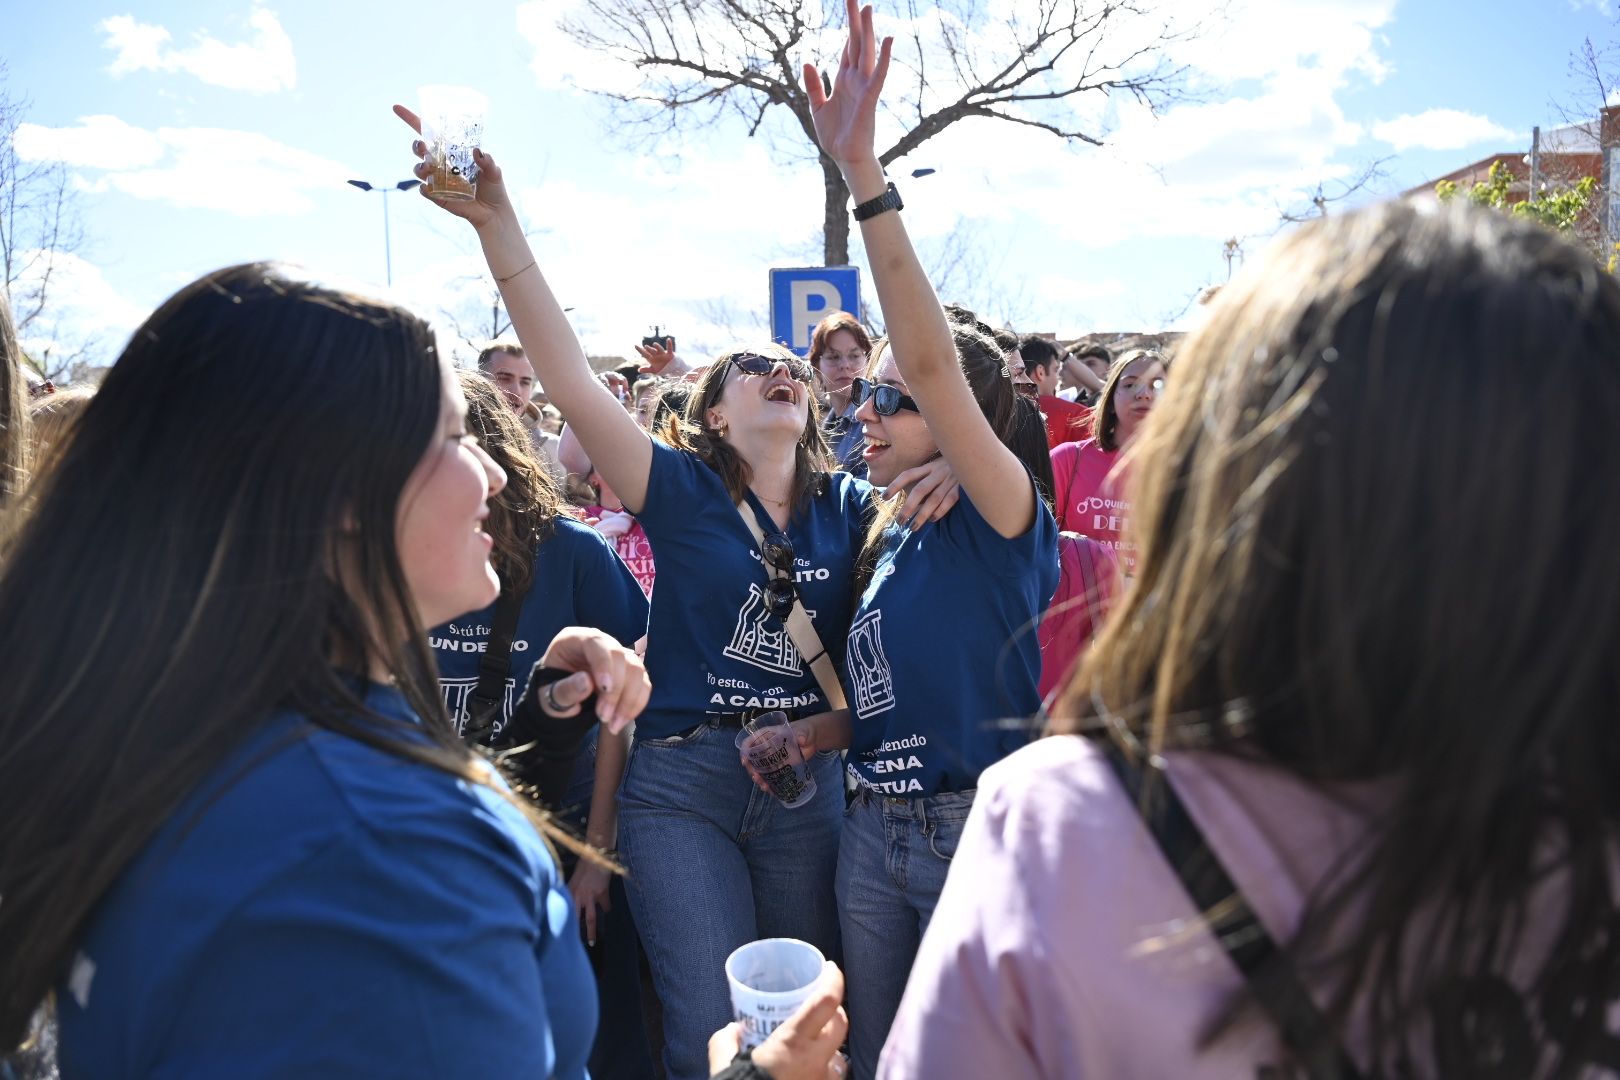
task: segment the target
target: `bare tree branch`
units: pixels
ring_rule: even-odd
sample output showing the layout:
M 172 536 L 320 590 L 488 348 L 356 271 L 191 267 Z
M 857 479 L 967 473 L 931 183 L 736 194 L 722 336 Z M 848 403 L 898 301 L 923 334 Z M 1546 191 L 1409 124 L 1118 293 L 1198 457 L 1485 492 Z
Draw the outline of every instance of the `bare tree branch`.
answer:
M 1171 46 L 1198 33 L 1198 25 L 1177 26 L 1168 0 L 1034 0 L 996 18 L 976 0 L 906 0 L 902 13 L 907 55 L 895 57 L 886 111 L 906 124 L 902 135 L 878 156 L 888 166 L 961 120 L 972 118 L 999 120 L 1040 130 L 1069 141 L 1101 145 L 1108 132 L 1085 120 L 1079 106 L 1120 94 L 1155 111 L 1184 95 L 1186 68 L 1169 61 Z M 771 133 L 770 117 L 783 105 L 798 131 L 792 143 L 814 148 L 814 127 L 797 65 L 815 41 L 837 30 L 831 19 L 840 6 L 795 0 L 589 0 L 558 26 L 575 44 L 642 73 L 639 88 L 594 91 L 612 103 L 623 137 L 635 143 L 739 118 L 749 136 Z M 824 257 L 829 264 L 848 262 L 847 192 L 832 161 L 817 151 L 824 182 Z
M 5 86 L 6 68 L 0 62 L 0 288 L 11 309 L 19 340 L 24 343 L 24 358 L 42 378 L 64 381 L 74 368 L 86 368 L 99 349 L 95 337 L 67 338 L 56 315 L 60 305 L 60 280 L 63 265 L 84 249 L 84 234 L 77 210 L 76 196 L 67 169 L 58 161 L 26 161 L 16 151 L 15 136 L 27 110 L 28 100 L 11 97 Z

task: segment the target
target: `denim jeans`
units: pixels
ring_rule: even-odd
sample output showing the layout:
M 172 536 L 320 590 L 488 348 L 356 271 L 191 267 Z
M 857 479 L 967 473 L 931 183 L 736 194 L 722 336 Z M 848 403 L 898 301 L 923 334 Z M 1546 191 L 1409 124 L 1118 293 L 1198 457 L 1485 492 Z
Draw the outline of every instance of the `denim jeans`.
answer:
M 871 1080 L 902 997 L 909 972 L 941 892 L 973 801 L 973 792 L 949 793 L 921 799 L 886 798 L 862 788 L 846 810 L 835 881 L 844 951 L 851 1073 L 857 1080 Z
M 835 753 L 818 754 L 812 766 L 818 790 L 809 804 L 789 810 L 755 787 L 741 764 L 732 729 L 704 724 L 688 735 L 635 741 L 620 794 L 620 853 L 630 874 L 627 883 L 633 913 L 664 1009 L 665 1063 L 670 1080 L 699 1080 L 708 1076 L 707 1043 L 712 1033 L 733 1019 L 724 962 L 739 946 L 764 937 L 793 937 L 813 943 L 829 959 L 838 960 L 838 920 L 833 892 L 843 798 L 841 765 Z
M 597 942 L 588 951 L 598 988 L 599 1028 L 587 1066 L 592 1080 L 646 1080 L 654 1075 L 652 1051 L 646 1032 L 642 1010 L 639 943 L 622 878 L 615 875 L 610 886 L 609 910 L 598 914 Z M 558 813 L 568 824 L 583 833 L 591 805 L 598 748 L 597 731 L 594 727 L 580 747 L 568 793 Z

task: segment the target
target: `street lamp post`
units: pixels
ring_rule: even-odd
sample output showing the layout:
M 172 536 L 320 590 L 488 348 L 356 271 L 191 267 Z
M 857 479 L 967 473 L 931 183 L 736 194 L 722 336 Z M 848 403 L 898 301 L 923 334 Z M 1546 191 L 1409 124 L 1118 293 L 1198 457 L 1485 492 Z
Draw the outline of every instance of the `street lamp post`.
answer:
M 382 195 L 385 244 L 385 270 L 387 277 L 387 283 L 391 288 L 391 242 L 390 238 L 387 196 L 396 191 L 407 191 L 421 183 L 421 181 L 414 178 L 400 181 L 392 185 L 375 185 L 362 180 L 348 180 L 347 183 L 365 192 L 377 192 Z

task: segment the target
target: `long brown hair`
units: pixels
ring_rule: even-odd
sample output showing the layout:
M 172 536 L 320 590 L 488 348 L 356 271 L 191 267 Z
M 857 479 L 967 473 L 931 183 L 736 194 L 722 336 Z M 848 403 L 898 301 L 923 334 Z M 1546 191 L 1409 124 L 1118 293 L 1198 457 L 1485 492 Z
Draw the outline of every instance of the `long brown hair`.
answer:
M 508 406 L 504 395 L 482 374 L 464 371 L 457 373 L 468 406 L 467 429 L 476 435 L 482 447 L 506 473 L 506 485 L 489 503 L 489 516 L 484 526 L 494 541 L 492 560 L 504 591 L 526 592 L 532 580 L 536 547 L 556 533 L 556 517 L 568 513 L 564 496 L 535 453 L 529 434 Z
M 1130 480 L 1138 573 L 1055 709 L 1055 732 L 1107 729 L 1135 753 L 1191 748 L 1260 758 L 1314 783 L 1382 781 L 1390 795 L 1384 814 L 1313 896 L 1284 956 L 1328 980 L 1326 1043 L 1340 1039 L 1353 1009 L 1366 1009 L 1375 1073 L 1410 1052 L 1441 997 L 1505 983 L 1530 989 L 1529 1014 L 1561 1026 L 1551 1075 L 1571 1075 L 1604 1041 L 1618 965 L 1610 876 L 1620 809 L 1620 682 L 1620 578 L 1613 561 L 1620 530 L 1620 442 L 1612 434 L 1620 408 L 1620 283 L 1556 235 L 1495 212 L 1393 203 L 1303 227 L 1231 283 L 1177 356 L 1176 379 L 1141 430 Z M 1553 885 L 1563 905 L 1527 980 L 1514 962 L 1534 894 Z M 1481 1075 L 1473 1066 L 1442 1064 L 1442 1075 Z
M 693 452 L 718 473 L 733 501 L 742 502 L 752 481 L 752 469 L 722 436 L 708 427 L 707 412 L 720 400 L 734 359 L 749 355 L 798 363 L 800 359 L 784 347 L 775 343 L 731 349 L 714 360 L 698 381 L 685 406 L 684 415 L 671 414 L 663 433 L 668 445 Z M 830 464 L 830 452 L 822 430 L 820 405 L 814 393 L 807 387 L 809 411 L 796 448 L 794 477 L 790 499 L 795 512 L 804 509 L 810 498 L 824 487 Z
M 0 570 L 0 652 L 13 660 L 0 684 L 0 827 L 0 1048 L 13 1047 L 66 965 L 95 905 L 194 788 L 280 707 L 295 710 L 318 727 L 472 782 L 493 783 L 493 770 L 458 741 L 443 710 L 434 665 L 401 566 L 397 542 L 399 499 L 440 424 L 443 371 L 429 324 L 401 308 L 319 285 L 285 266 L 252 263 L 208 274 L 164 303 L 135 333 L 80 419 Z M 387 669 L 422 726 L 369 714 L 352 673 Z

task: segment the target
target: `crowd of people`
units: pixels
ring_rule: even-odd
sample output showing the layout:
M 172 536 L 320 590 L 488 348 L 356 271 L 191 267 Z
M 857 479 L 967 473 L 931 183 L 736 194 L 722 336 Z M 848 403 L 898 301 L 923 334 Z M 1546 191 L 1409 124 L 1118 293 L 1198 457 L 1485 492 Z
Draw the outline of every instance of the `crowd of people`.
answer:
M 477 198 L 439 204 L 473 228 L 515 328 L 458 372 L 418 315 L 274 263 L 228 267 L 189 284 L 148 318 L 95 392 L 25 386 L 15 332 L 0 316 L 0 756 L 0 1077 L 519 1076 L 577 1078 L 1560 1077 L 1620 1075 L 1620 865 L 1616 858 L 1620 504 L 1602 494 L 1620 474 L 1620 284 L 1586 255 L 1533 225 L 1478 209 L 1390 203 L 1300 227 L 1234 279 L 1173 349 L 1068 349 L 941 302 L 917 258 L 871 137 L 893 44 L 848 0 L 849 33 L 836 72 L 804 71 L 818 142 L 848 185 L 886 332 L 839 311 L 817 326 L 806 357 L 762 340 L 696 363 L 667 335 L 642 340 L 639 372 L 594 372 L 528 245 L 495 158 L 479 150 Z M 728 955 L 763 937 L 807 941 L 829 961 L 808 1000 L 757 1047 L 744 1050 L 725 975 Z M 740 733 L 783 711 L 808 778 L 790 806 L 738 751 Z

